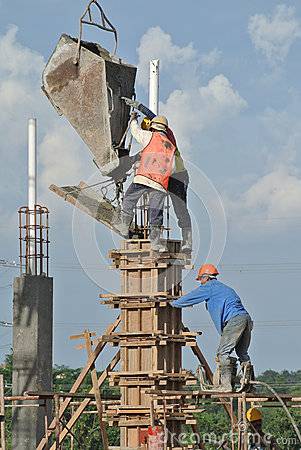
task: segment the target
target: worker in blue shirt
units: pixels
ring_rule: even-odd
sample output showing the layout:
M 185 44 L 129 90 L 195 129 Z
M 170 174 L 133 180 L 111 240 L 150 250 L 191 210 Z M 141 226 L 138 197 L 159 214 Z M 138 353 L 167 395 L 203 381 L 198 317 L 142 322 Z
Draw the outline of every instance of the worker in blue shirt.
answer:
M 200 283 L 200 286 L 189 293 L 172 302 L 171 305 L 178 308 L 188 307 L 199 303 L 206 302 L 206 307 L 213 321 L 215 326 L 221 337 L 217 353 L 217 360 L 220 365 L 221 379 L 221 384 L 217 390 L 227 392 L 231 392 L 233 388 L 232 377 L 232 367 L 230 355 L 234 349 L 238 357 L 243 368 L 246 363 L 250 367 L 250 358 L 248 352 L 253 324 L 250 316 L 244 307 L 239 296 L 233 289 L 217 280 L 218 270 L 213 264 L 205 264 L 200 267 L 197 279 Z

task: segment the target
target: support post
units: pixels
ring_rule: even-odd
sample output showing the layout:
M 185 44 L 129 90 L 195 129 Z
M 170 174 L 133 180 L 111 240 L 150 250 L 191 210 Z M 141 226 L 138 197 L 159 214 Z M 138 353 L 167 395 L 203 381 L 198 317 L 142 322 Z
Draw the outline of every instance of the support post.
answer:
M 25 391 L 52 391 L 52 360 L 53 308 L 53 279 L 42 275 L 33 275 L 25 274 L 14 279 L 13 318 L 13 377 L 12 384 L 13 396 L 23 395 Z M 14 450 L 34 449 L 44 435 L 45 413 L 43 408 L 26 408 L 12 407 L 12 437 Z M 50 400 L 48 406 L 48 414 L 50 419 L 51 411 Z
M 155 59 L 150 61 L 150 69 L 149 90 L 149 106 L 150 110 L 154 112 L 157 116 L 158 115 L 159 109 L 159 60 Z
M 91 368 L 91 377 L 93 389 L 95 397 L 96 405 L 98 416 L 103 448 L 104 450 L 108 450 L 108 438 L 106 430 L 106 425 L 103 419 L 103 411 L 101 399 L 100 389 L 98 386 L 98 379 L 95 364 L 93 364 Z M 91 341 L 91 334 L 87 329 L 84 334 L 87 353 L 89 358 L 93 353 Z
M 37 134 L 37 121 L 34 117 L 28 120 L 28 207 L 29 211 L 34 211 L 35 206 L 37 202 Z M 28 269 L 30 274 L 36 274 L 35 260 L 34 256 L 36 252 L 35 251 L 35 217 L 33 213 L 29 215 L 29 262 Z

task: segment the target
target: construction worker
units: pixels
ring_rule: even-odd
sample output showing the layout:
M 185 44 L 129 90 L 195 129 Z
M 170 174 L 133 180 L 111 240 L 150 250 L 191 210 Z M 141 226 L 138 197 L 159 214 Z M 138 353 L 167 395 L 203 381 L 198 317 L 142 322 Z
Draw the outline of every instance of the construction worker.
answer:
M 269 435 L 265 434 L 262 428 L 262 413 L 258 408 L 252 407 L 248 409 L 246 416 L 249 424 L 250 431 L 249 436 L 250 436 L 249 441 L 249 445 L 248 450 L 277 450 L 277 445 L 275 439 Z
M 171 129 L 168 126 L 167 133 L 167 138 L 176 146 L 175 159 L 175 170 L 169 179 L 168 190 L 174 209 L 178 221 L 178 225 L 182 232 L 182 245 L 181 250 L 184 252 L 192 252 L 192 231 L 191 218 L 187 206 L 187 192 L 189 181 L 189 176 L 184 164 L 183 160 L 178 149 L 175 137 Z M 126 104 L 138 110 L 146 117 L 142 122 L 141 127 L 144 129 L 148 129 L 152 119 L 156 116 L 150 109 L 138 101 L 123 97 Z
M 152 249 L 156 251 L 163 252 L 167 250 L 160 240 L 162 224 L 163 224 L 163 210 L 170 176 L 173 172 L 174 168 L 176 147 L 167 137 L 168 122 L 166 117 L 162 116 L 155 116 L 152 120 L 150 126 L 150 130 L 142 130 L 138 123 L 137 117 L 137 113 L 131 113 L 130 129 L 133 136 L 143 147 L 140 153 L 139 165 L 134 177 L 134 180 L 129 187 L 125 194 L 122 205 L 121 222 L 115 225 L 124 236 L 128 235 L 130 225 L 134 215 L 134 209 L 141 196 L 147 193 L 149 197 L 149 206 L 150 238 Z
M 221 336 L 219 346 L 217 352 L 217 360 L 219 364 L 220 372 L 220 385 L 215 389 L 224 392 L 231 392 L 233 389 L 232 376 L 232 362 L 231 353 L 235 349 L 236 353 L 239 358 L 242 368 L 250 366 L 250 358 L 248 352 L 253 324 L 250 316 L 244 307 L 239 296 L 233 289 L 217 280 L 219 273 L 216 267 L 212 264 L 205 264 L 200 267 L 196 280 L 200 282 L 200 286 L 189 293 L 172 302 L 173 307 L 181 308 L 190 306 L 204 302 L 217 330 Z

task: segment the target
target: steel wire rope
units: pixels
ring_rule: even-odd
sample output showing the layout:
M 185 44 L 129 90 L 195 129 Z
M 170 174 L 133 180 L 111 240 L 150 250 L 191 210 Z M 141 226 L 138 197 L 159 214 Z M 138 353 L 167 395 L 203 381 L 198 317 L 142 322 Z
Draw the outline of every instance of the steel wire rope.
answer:
M 257 381 L 249 381 L 250 384 L 256 385 L 260 385 L 265 387 L 273 393 L 278 400 L 282 406 L 291 422 L 301 444 L 301 434 L 299 429 L 297 425 L 288 408 L 285 403 L 275 390 L 267 383 L 260 381 L 255 380 Z

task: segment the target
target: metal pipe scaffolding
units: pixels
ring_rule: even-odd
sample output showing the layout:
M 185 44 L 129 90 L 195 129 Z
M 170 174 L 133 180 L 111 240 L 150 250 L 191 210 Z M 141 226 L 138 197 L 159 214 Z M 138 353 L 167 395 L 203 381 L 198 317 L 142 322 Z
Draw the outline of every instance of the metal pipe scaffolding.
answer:
M 159 65 L 160 61 L 156 59 L 157 60 L 151 60 L 150 63 L 150 68 L 149 89 L 149 109 L 155 113 L 157 115 L 158 115 L 159 109 Z
M 34 212 L 35 206 L 37 202 L 37 120 L 34 118 L 30 118 L 28 121 L 28 208 L 30 212 L 29 217 L 29 273 L 34 274 L 36 269 L 35 266 L 35 258 L 30 256 L 35 254 L 35 216 Z

